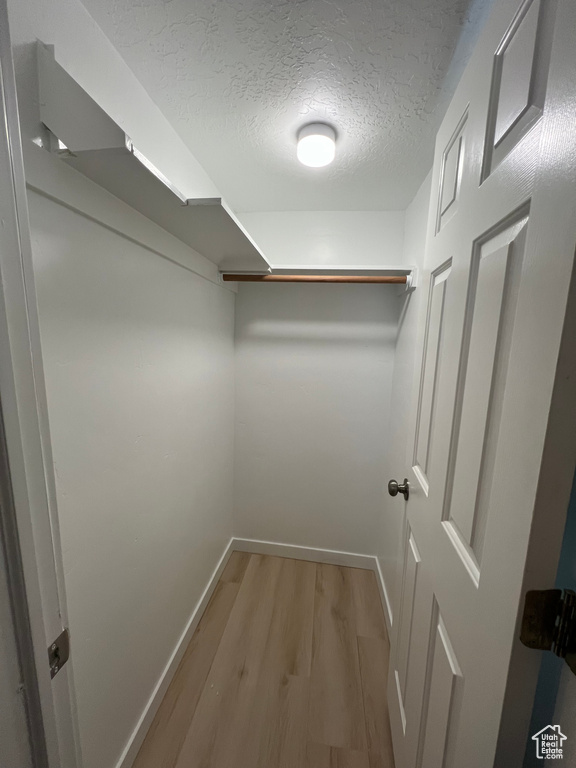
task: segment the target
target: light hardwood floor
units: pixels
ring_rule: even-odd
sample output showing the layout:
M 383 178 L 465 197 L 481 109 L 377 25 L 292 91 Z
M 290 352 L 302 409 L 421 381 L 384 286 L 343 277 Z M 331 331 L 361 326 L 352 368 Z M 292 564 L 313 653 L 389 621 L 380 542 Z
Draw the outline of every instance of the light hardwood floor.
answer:
M 133 768 L 394 768 L 386 696 L 386 680 L 389 648 L 382 609 L 374 572 L 283 558 L 234 552 L 230 559 L 153 722 L 135 762 Z

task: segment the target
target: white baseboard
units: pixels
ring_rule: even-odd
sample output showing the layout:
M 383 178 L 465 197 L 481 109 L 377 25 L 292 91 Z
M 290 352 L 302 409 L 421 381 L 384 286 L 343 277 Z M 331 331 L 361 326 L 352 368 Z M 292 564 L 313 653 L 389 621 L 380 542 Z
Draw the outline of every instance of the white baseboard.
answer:
M 376 565 L 375 573 L 379 589 L 389 638 L 391 639 L 392 634 L 393 616 L 390 599 L 386 585 L 378 559 L 375 557 Z
M 388 631 L 391 634 L 392 621 L 391 604 L 378 560 L 376 556 L 295 545 L 266 541 L 237 538 L 233 538 L 231 544 L 233 550 L 259 554 L 273 555 L 315 562 L 361 568 L 374 571 L 379 589 Z
M 234 548 L 234 538 L 230 540 L 203 593 L 194 609 L 186 627 L 173 652 L 150 698 L 136 727 L 131 735 L 125 748 L 115 768 L 131 768 L 133 763 L 179 664 L 199 622 L 229 558 Z
M 309 547 L 267 541 L 237 538 L 232 538 L 232 546 L 234 550 L 257 554 L 272 555 L 316 562 L 375 570 L 375 560 L 374 556 Z

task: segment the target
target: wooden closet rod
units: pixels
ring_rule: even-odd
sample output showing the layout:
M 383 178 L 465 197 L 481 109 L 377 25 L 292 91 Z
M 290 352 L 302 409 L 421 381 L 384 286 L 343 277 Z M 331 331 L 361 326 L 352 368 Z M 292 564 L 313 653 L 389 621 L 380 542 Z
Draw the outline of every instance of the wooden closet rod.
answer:
M 224 281 L 253 282 L 297 282 L 320 283 L 360 283 L 393 284 L 407 284 L 407 277 L 404 275 L 398 276 L 382 275 L 374 276 L 352 275 L 307 275 L 267 274 L 263 275 L 255 274 L 228 274 L 224 273 L 222 277 Z

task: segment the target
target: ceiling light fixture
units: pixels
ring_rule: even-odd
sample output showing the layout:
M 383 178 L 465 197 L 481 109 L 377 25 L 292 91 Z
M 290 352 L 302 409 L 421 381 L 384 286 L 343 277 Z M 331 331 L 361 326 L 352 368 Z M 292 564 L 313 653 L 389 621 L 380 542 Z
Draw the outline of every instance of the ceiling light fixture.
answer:
M 331 126 L 320 123 L 314 123 L 305 126 L 298 132 L 297 151 L 297 158 L 303 164 L 310 167 L 322 167 L 331 163 L 335 157 L 335 152 L 336 132 Z

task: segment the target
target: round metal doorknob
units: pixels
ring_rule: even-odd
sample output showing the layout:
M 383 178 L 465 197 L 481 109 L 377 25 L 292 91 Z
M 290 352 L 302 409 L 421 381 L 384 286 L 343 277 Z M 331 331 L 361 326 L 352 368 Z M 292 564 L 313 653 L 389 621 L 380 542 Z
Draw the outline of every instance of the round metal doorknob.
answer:
M 406 477 L 403 484 L 399 484 L 397 481 L 393 479 L 389 481 L 388 486 L 388 491 L 390 495 L 394 497 L 399 493 L 403 495 L 406 501 L 409 497 L 409 483 Z

